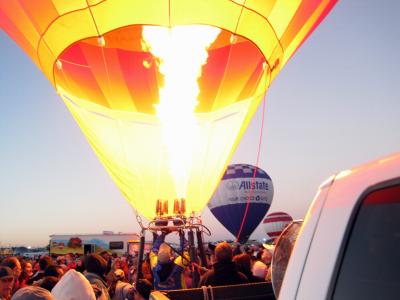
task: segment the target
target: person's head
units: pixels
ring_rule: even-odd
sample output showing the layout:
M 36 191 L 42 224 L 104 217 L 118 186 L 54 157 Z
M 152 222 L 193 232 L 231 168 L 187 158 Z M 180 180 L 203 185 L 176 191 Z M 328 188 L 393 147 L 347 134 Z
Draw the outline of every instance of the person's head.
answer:
M 2 261 L 1 265 L 9 267 L 13 271 L 15 279 L 16 278 L 17 278 L 21 275 L 22 269 L 20 262 L 17 257 L 11 256 L 13 257 L 8 257 Z
M 71 253 L 69 253 L 65 255 L 65 263 L 68 264 L 72 263 L 74 260 L 74 255 Z
M 58 256 L 56 259 L 57 263 L 60 265 L 65 264 L 66 262 L 66 260 L 64 256 Z
M 42 256 L 39 261 L 39 264 L 40 270 L 44 271 L 47 267 L 53 264 L 52 259 L 48 256 Z
M 101 252 L 100 253 L 101 258 L 102 257 L 107 261 L 111 256 L 107 251 L 103 251 Z
M 222 242 L 218 244 L 215 249 L 215 258 L 217 262 L 230 262 L 232 259 L 232 249 L 230 245 L 226 242 Z
M 238 271 L 243 273 L 246 274 L 251 272 L 251 260 L 249 255 L 245 253 L 241 254 L 234 256 L 233 261 L 235 262 Z
M 59 279 L 58 277 L 50 276 L 45 276 L 40 282 L 39 286 L 51 292 L 51 291 L 56 284 L 58 283 Z
M 257 260 L 253 265 L 252 267 L 252 271 L 253 275 L 262 279 L 264 279 L 267 273 L 268 269 L 268 267 L 262 262 Z
M 160 246 L 158 253 L 158 262 L 161 264 L 165 264 L 171 261 L 172 257 L 172 253 L 171 249 L 169 245 L 165 243 L 162 243 Z
M 22 270 L 27 276 L 31 277 L 33 274 L 33 269 L 32 264 L 28 261 L 26 261 L 22 263 Z
M 50 265 L 45 269 L 44 274 L 46 276 L 50 276 L 58 278 L 61 278 L 64 274 L 64 269 L 63 271 L 62 267 L 54 265 Z
M 124 281 L 125 279 L 125 274 L 123 270 L 122 269 L 118 269 L 114 271 L 114 275 L 116 280 Z
M 28 286 L 18 290 L 13 296 L 10 300 L 56 300 L 49 291 L 38 286 Z
M 102 276 L 104 276 L 105 273 L 107 268 L 107 263 L 105 259 L 99 255 L 97 254 L 90 254 L 85 257 L 85 259 L 84 263 L 86 270 L 86 271 Z
M 137 300 L 142 300 L 149 299 L 150 295 L 151 292 L 153 287 L 151 283 L 146 279 L 140 279 L 136 286 L 136 290 L 134 299 Z
M 121 263 L 119 258 L 115 259 L 112 265 L 112 269 L 114 270 L 121 269 Z
M 271 264 L 272 259 L 272 255 L 270 251 L 266 249 L 264 249 L 261 256 L 261 260 L 264 264 L 269 265 Z
M 10 268 L 6 266 L 0 266 L 0 298 L 3 297 L 8 299 L 8 298 L 11 294 L 12 289 L 14 284 L 14 273 L 11 268 Z
M 94 291 L 94 287 L 90 283 L 86 277 L 82 274 L 72 269 L 65 273 L 65 274 L 52 289 L 52 293 L 57 300 L 95 300 L 96 298 Z

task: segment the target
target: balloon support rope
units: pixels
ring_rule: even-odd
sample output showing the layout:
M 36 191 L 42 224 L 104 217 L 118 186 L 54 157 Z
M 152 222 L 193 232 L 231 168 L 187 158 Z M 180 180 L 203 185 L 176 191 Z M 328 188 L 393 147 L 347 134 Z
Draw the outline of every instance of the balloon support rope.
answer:
M 249 207 L 250 205 L 250 200 L 252 196 L 254 183 L 255 182 L 256 172 L 257 168 L 258 168 L 261 150 L 264 126 L 265 110 L 265 95 L 263 99 L 262 110 L 262 115 L 261 126 L 260 131 L 258 148 L 256 162 L 252 178 L 250 192 L 248 197 L 246 206 L 245 210 L 239 230 L 236 237 L 236 241 L 239 241 L 247 216 Z

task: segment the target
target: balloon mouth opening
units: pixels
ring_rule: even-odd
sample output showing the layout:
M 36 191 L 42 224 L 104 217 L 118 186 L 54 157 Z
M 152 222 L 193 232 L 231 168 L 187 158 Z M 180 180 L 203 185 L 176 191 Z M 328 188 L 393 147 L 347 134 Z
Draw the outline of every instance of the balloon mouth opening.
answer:
M 162 68 L 162 60 L 149 43 L 149 31 L 161 31 L 169 29 L 161 26 L 130 25 L 118 28 L 106 33 L 100 37 L 89 37 L 73 43 L 60 54 L 54 66 L 53 71 L 56 87 L 67 91 L 70 96 L 74 98 L 84 99 L 89 102 L 114 110 L 140 112 L 157 116 L 157 109 L 163 88 L 169 80 Z M 180 51 L 181 59 L 171 63 L 176 64 L 189 65 L 185 59 L 189 53 L 193 51 L 192 42 L 199 39 L 199 32 L 205 28 L 214 31 L 214 35 L 206 45 L 206 59 L 200 66 L 199 76 L 196 78 L 198 91 L 195 113 L 202 113 L 215 111 L 229 104 L 249 98 L 261 89 L 265 92 L 266 87 L 260 88 L 260 84 L 265 85 L 261 78 L 270 73 L 270 66 L 257 46 L 249 39 L 226 30 L 207 25 L 176 26 L 177 30 L 183 27 L 187 27 L 187 35 L 182 34 L 183 41 L 179 41 L 174 37 L 170 40 L 175 51 Z M 186 88 L 184 80 L 177 81 L 175 88 L 181 89 Z M 166 42 L 165 37 L 159 36 L 155 40 Z M 184 73 L 187 69 L 181 68 Z

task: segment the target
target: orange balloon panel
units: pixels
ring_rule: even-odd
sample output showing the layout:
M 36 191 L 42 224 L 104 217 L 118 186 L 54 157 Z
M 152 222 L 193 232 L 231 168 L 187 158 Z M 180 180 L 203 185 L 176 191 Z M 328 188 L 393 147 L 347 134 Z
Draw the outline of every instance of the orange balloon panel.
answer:
M 0 0 L 0 25 L 27 53 L 53 84 L 78 123 L 101 161 L 128 201 L 146 217 L 153 218 L 157 199 L 169 199 L 171 214 L 173 199 L 183 197 L 187 199 L 187 213 L 200 211 L 210 198 L 232 154 L 272 80 L 297 49 L 334 6 L 336 0 L 204 0 L 200 1 L 174 0 L 43 0 L 34 2 L 27 0 Z
M 159 71 L 157 65 L 157 58 L 147 51 L 142 51 L 140 42 L 142 38 L 140 25 L 134 25 L 110 32 L 104 35 L 105 47 L 99 47 L 97 38 L 91 38 L 77 42 L 64 51 L 59 57 L 62 67 L 54 69 L 55 79 L 56 84 L 66 88 L 68 92 L 76 97 L 88 100 L 111 109 L 155 114 L 155 106 L 159 101 L 159 87 L 163 85 L 163 76 Z M 232 34 L 223 30 L 213 44 L 208 49 L 208 55 L 207 64 L 203 66 L 201 76 L 198 80 L 200 91 L 196 112 L 207 112 L 214 111 L 240 100 L 246 99 L 252 96 L 258 85 L 266 67 L 265 60 L 261 52 L 253 43 L 239 37 L 233 45 L 230 41 Z

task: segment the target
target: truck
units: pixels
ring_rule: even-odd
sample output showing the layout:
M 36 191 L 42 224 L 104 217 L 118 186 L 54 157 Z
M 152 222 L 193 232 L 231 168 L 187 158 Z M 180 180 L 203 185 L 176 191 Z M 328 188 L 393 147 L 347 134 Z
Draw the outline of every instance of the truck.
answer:
M 62 255 L 70 253 L 79 254 L 98 253 L 104 251 L 121 255 L 126 254 L 131 254 L 137 250 L 139 242 L 139 235 L 136 233 L 116 233 L 109 231 L 103 231 L 103 233 L 93 234 L 54 234 L 50 236 L 50 255 Z
M 281 299 L 310 299 L 400 299 L 400 153 L 398 153 L 336 174 L 321 184 L 303 222 L 289 228 L 279 238 L 274 252 L 272 270 L 272 279 L 275 295 Z

